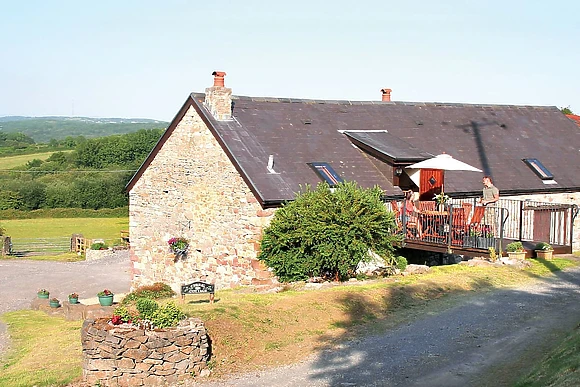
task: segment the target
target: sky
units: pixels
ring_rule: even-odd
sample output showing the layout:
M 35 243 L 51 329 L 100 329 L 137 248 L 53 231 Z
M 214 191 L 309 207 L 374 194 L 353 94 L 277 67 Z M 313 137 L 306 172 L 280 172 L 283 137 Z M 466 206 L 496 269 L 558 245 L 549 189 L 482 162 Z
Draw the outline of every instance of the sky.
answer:
M 440 0 L 278 1 L 124 0 L 87 2 L 83 1 L 35 0 L 20 1 L 0 0 L 0 115 L 147 118 L 169 121 L 174 117 L 190 92 L 202 92 L 213 83 L 212 71 L 226 71 L 225 84 L 237 95 L 343 100 L 381 100 L 381 88 L 391 88 L 393 101 L 559 106 L 568 107 L 580 115 L 580 1 L 510 0 Z

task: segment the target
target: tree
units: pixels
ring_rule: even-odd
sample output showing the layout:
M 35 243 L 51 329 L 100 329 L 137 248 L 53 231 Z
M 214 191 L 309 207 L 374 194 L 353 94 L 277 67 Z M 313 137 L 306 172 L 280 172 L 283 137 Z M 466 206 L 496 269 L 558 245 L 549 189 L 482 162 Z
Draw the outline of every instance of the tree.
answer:
M 570 108 L 570 106 L 566 106 L 568 107 L 563 107 L 560 109 L 562 113 L 571 115 L 574 114 Z
M 390 263 L 395 263 L 393 252 L 401 237 L 396 234 L 396 223 L 393 213 L 387 209 L 381 199 L 382 193 L 381 188 L 364 189 L 351 182 L 339 184 L 333 191 L 326 183 L 320 183 L 314 191 L 307 187 L 305 192 L 298 195 L 294 201 L 286 204 L 276 212 L 269 227 L 265 229 L 258 258 L 272 268 L 281 281 L 290 281 L 303 280 L 313 276 L 319 276 L 344 280 L 353 275 L 358 264 L 362 261 L 367 262 L 371 259 L 370 252 L 374 252 Z
M 26 181 L 20 184 L 18 191 L 19 196 L 21 199 L 21 209 L 28 210 L 35 210 L 40 208 L 44 205 L 46 197 L 46 189 L 45 185 L 39 182 L 35 181 Z

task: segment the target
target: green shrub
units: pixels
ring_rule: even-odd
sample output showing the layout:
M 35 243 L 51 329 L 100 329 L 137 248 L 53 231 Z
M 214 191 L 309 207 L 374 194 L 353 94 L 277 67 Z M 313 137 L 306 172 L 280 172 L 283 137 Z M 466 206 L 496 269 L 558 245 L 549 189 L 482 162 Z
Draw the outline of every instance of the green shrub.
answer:
M 498 256 L 496 251 L 494 247 L 490 247 L 488 248 L 490 260 L 493 262 L 495 262 L 497 260 Z
M 382 193 L 381 188 L 363 189 L 352 182 L 340 183 L 333 191 L 326 183 L 320 183 L 314 191 L 307 186 L 305 192 L 298 194 L 295 200 L 286 204 L 276 212 L 268 228 L 264 230 L 259 258 L 272 268 L 280 280 L 284 282 L 302 280 L 315 276 L 344 280 L 352 277 L 359 262 L 368 262 L 371 258 L 367 252 L 374 251 L 388 262 L 394 263 L 393 252 L 395 247 L 400 241 L 400 236 L 396 235 L 396 225 L 393 213 L 387 209 L 381 199 Z
M 396 265 L 399 270 L 404 271 L 406 268 L 408 264 L 408 262 L 406 258 L 402 256 L 397 256 L 396 259 Z
M 122 303 L 127 304 L 134 302 L 140 298 L 147 298 L 156 300 L 166 298 L 171 298 L 177 294 L 172 290 L 170 286 L 161 282 L 158 282 L 153 284 L 139 287 L 127 295 L 124 299 Z
M 151 299 L 147 298 L 139 298 L 136 302 L 136 307 L 139 313 L 140 318 L 149 320 L 153 320 L 152 319 L 156 311 L 158 310 L 159 306 L 157 302 Z
M 153 314 L 151 320 L 156 328 L 163 328 L 175 326 L 179 323 L 179 321 L 185 318 L 186 316 L 175 304 L 174 302 L 168 302 L 167 304 L 163 305 L 156 310 Z
M 116 315 L 120 317 L 122 321 L 123 322 L 127 322 L 135 320 L 135 318 L 129 311 L 126 307 L 122 306 L 118 306 L 114 311 L 114 315 Z
M 108 248 L 108 246 L 103 242 L 95 242 L 97 243 L 92 243 L 90 247 L 91 250 L 104 250 Z
M 517 241 L 509 243 L 506 247 L 506 251 L 511 252 L 520 252 L 524 251 L 524 248 L 522 242 Z

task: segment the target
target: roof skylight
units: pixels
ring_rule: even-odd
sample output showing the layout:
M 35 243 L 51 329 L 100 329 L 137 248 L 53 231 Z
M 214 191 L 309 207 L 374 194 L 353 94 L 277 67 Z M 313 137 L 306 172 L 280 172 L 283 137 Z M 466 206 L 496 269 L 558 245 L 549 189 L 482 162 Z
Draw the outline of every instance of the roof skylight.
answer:
M 344 181 L 333 169 L 328 163 L 324 162 L 310 162 L 312 163 L 307 163 L 312 169 L 332 187 Z
M 522 159 L 526 165 L 532 169 L 540 179 L 545 180 L 552 180 L 554 177 L 552 173 L 537 159 L 535 158 L 524 158 L 526 159 Z

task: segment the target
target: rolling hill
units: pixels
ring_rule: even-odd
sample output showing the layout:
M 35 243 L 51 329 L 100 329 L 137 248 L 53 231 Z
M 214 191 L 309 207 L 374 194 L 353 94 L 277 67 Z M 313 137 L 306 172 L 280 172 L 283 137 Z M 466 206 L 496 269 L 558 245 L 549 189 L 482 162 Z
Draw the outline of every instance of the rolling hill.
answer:
M 52 139 L 60 140 L 70 136 L 83 136 L 87 138 L 102 137 L 117 134 L 123 134 L 137 131 L 141 129 L 150 129 L 159 128 L 163 129 L 167 127 L 168 122 L 149 119 L 135 118 L 136 119 L 116 118 L 65 117 L 54 116 L 46 117 L 0 116 L 0 130 L 7 132 L 21 132 L 31 137 L 37 142 L 47 143 Z

